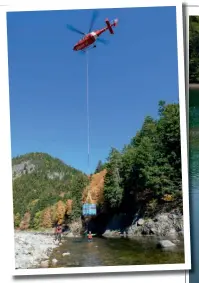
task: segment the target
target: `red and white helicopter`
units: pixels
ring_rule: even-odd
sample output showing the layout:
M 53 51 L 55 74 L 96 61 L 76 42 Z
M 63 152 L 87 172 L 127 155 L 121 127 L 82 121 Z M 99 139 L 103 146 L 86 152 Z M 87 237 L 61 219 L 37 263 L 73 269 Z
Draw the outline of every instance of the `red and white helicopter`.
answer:
M 91 21 L 90 28 L 88 33 L 85 33 L 77 29 L 70 25 L 67 25 L 67 28 L 73 31 L 83 35 L 84 37 L 81 39 L 74 45 L 73 50 L 76 51 L 84 51 L 90 47 L 91 48 L 95 48 L 96 46 L 96 41 L 106 44 L 108 41 L 105 40 L 101 38 L 99 38 L 100 35 L 106 31 L 109 30 L 110 34 L 114 34 L 113 28 L 111 27 L 115 27 L 117 25 L 118 21 L 118 19 L 116 19 L 111 22 L 107 19 L 105 21 L 106 25 L 107 26 L 103 28 L 98 30 L 92 31 L 93 26 L 96 18 L 98 14 L 96 10 L 93 14 Z

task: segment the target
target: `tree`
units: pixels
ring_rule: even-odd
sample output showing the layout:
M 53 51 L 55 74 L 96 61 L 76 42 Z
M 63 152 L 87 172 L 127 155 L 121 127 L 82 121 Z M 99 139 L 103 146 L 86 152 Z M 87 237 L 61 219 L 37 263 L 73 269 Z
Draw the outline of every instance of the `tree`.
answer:
M 95 174 L 98 173 L 104 169 L 103 164 L 101 160 L 99 160 L 99 161 L 96 168 L 95 173 Z
M 160 118 L 158 122 L 157 129 L 159 137 L 159 150 L 164 161 L 165 165 L 167 168 L 167 175 L 171 182 L 173 183 L 171 187 L 175 187 L 179 189 L 181 188 L 181 177 L 182 179 L 181 170 L 181 153 L 180 130 L 180 121 L 179 104 L 174 103 L 166 105 L 160 109 Z
M 121 205 L 123 194 L 123 190 L 121 187 L 121 183 L 122 181 L 120 175 L 120 169 L 122 160 L 121 159 L 121 155 L 119 151 L 114 148 L 112 148 L 108 158 L 107 171 L 107 173 L 105 177 L 104 194 L 105 200 L 109 203 L 110 207 L 115 209 L 120 207 L 119 206 Z
M 20 214 L 18 213 L 17 212 L 15 216 L 14 214 L 14 227 L 16 228 L 20 226 L 21 218 Z

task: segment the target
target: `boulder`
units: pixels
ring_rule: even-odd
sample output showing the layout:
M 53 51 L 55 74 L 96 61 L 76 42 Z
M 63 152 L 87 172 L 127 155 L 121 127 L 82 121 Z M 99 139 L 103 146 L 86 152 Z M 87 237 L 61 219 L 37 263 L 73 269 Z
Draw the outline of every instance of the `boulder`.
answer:
M 144 235 L 147 235 L 154 234 L 155 228 L 155 224 L 153 220 L 151 219 L 150 219 L 146 221 L 145 222 L 142 226 L 142 232 L 140 232 Z
M 168 236 L 176 238 L 177 237 L 177 233 L 175 229 L 173 228 L 172 227 L 168 233 Z
M 55 265 L 57 265 L 55 264 L 59 261 L 58 260 L 54 258 L 53 260 L 52 258 L 52 264 Z
M 44 260 L 46 261 L 42 261 L 41 264 L 41 268 L 48 268 L 49 262 L 49 260 Z
M 165 249 L 170 248 L 172 248 L 176 246 L 176 245 L 169 240 L 163 240 L 159 241 L 159 243 L 157 245 L 157 247 Z
M 112 238 L 116 237 L 120 237 L 120 232 L 116 230 L 117 231 L 112 230 L 114 231 L 108 230 L 107 229 L 103 235 L 104 237 L 109 238 L 114 237 Z
M 67 253 L 63 253 L 62 256 L 65 256 L 70 255 L 70 252 L 65 252 Z
M 145 220 L 141 218 L 137 221 L 137 225 L 140 226 L 142 226 L 145 222 Z
M 176 214 L 173 212 L 171 213 L 160 213 L 156 215 L 153 219 L 146 219 L 140 218 L 137 222 L 137 223 L 131 225 L 128 230 L 129 234 L 129 236 L 133 236 L 138 235 L 138 236 L 145 235 L 151 235 L 163 237 L 167 237 L 176 238 L 180 235 L 183 235 L 183 217 L 180 213 Z
M 69 232 L 69 234 L 68 232 L 66 236 L 70 238 L 73 238 L 74 236 L 75 235 L 71 232 Z

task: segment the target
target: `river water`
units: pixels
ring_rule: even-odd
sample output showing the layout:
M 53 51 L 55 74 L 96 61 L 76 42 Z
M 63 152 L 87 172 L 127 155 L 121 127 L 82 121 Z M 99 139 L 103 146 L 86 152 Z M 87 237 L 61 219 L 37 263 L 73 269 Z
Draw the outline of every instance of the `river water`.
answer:
M 103 266 L 130 265 L 159 264 L 165 264 L 184 263 L 184 247 L 183 242 L 180 242 L 174 250 L 170 251 L 164 251 L 156 247 L 158 240 L 156 237 L 135 237 L 134 239 L 118 238 L 100 238 L 94 237 L 92 242 L 88 242 L 86 238 L 67 238 L 60 247 L 56 248 L 51 256 L 51 260 L 55 257 L 58 261 L 55 267 L 80 267 Z M 63 256 L 63 253 L 70 253 L 70 254 Z
M 199 281 L 199 223 L 198 219 L 199 211 L 199 90 L 189 90 L 189 114 L 190 136 L 189 150 L 190 156 L 189 168 L 190 186 L 190 213 L 191 235 L 191 239 L 192 261 L 192 269 L 190 272 L 190 283 L 198 283 Z
M 50 267 L 80 267 L 103 266 L 131 265 L 166 264 L 184 263 L 184 246 L 183 239 L 176 240 L 176 247 L 171 250 L 164 250 L 157 248 L 157 244 L 161 238 L 159 238 L 152 236 L 142 236 L 144 237 L 122 238 L 116 238 L 94 237 L 92 242 L 87 241 L 86 237 L 78 238 L 66 238 L 62 240 L 62 245 L 55 249 L 51 255 L 50 260 Z M 52 265 L 52 259 L 57 259 L 58 261 L 56 265 Z

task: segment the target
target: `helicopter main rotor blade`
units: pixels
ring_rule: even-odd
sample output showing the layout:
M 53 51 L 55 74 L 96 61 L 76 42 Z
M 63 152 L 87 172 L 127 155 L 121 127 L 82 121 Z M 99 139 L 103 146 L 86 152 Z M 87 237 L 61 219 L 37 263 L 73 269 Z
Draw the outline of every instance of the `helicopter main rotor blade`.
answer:
M 77 29 L 71 25 L 68 25 L 67 23 L 67 28 L 72 31 L 78 33 L 82 35 L 85 35 L 85 33 Z
M 97 38 L 97 42 L 98 41 L 106 45 L 110 42 L 109 41 L 101 38 Z
M 89 33 L 92 31 L 94 23 L 99 14 L 100 13 L 96 10 L 94 10 L 91 20 L 90 24 Z

